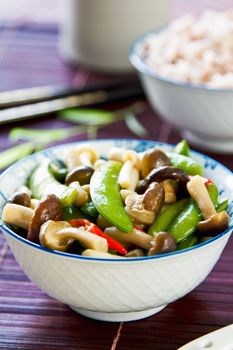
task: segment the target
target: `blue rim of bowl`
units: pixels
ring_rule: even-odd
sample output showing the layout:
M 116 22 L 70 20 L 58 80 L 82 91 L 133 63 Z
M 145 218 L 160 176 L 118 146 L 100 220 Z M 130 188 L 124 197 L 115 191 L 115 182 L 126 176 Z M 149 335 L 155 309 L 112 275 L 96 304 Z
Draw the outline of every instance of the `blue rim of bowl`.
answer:
M 183 81 L 170 78 L 170 79 L 162 76 L 158 74 L 144 62 L 143 58 L 138 54 L 138 48 L 142 48 L 143 42 L 149 37 L 158 34 L 169 26 L 163 26 L 144 33 L 135 40 L 132 44 L 129 49 L 129 59 L 132 64 L 140 73 L 145 74 L 158 80 L 165 83 L 184 88 L 204 91 L 209 93 L 213 92 L 218 93 L 233 93 L 233 88 L 213 88 L 209 86 L 202 84 L 188 83 Z
M 74 259 L 91 261 L 108 262 L 116 262 L 120 263 L 122 262 L 143 261 L 147 261 L 157 259 L 161 259 L 166 257 L 180 255 L 202 247 L 208 245 L 226 235 L 233 229 L 233 223 L 224 231 L 218 235 L 206 241 L 189 248 L 183 250 L 152 256 L 148 256 L 133 258 L 122 259 L 106 258 L 97 258 L 78 255 L 73 254 L 54 250 L 50 250 L 41 246 L 41 245 L 31 242 L 17 234 L 4 224 L 0 218 L 0 229 L 1 229 L 14 238 L 20 241 L 25 244 L 40 250 L 47 253 L 61 256 Z M 121 138 L 119 139 L 107 139 L 91 140 L 87 141 L 83 140 L 51 147 L 44 150 L 28 156 L 17 162 L 5 170 L 0 176 L 0 181 L 3 176 L 7 176 L 8 172 L 10 172 L 12 168 L 27 161 L 29 159 L 35 158 L 40 154 L 46 156 L 46 152 L 61 148 L 65 148 L 78 143 L 89 143 L 118 141 L 121 142 L 140 142 L 153 143 L 158 145 L 162 145 L 172 147 L 176 146 L 174 144 L 170 144 L 158 141 L 139 139 Z M 207 159 L 209 159 L 214 162 L 228 173 L 231 175 L 233 175 L 232 171 L 214 159 L 199 152 L 191 150 L 191 153 L 196 154 Z

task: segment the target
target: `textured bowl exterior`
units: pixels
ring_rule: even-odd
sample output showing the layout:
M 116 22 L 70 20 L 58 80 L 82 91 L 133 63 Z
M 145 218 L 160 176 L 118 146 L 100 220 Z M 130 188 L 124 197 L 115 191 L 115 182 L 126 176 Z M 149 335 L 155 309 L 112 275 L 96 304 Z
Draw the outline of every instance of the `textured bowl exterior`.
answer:
M 233 140 L 232 134 L 233 124 L 232 112 L 233 108 L 233 93 L 226 92 L 222 93 L 215 91 L 187 88 L 187 86 L 170 84 L 165 81 L 157 79 L 146 74 L 139 73 L 141 80 L 145 89 L 144 89 L 149 100 L 154 109 L 158 111 L 162 116 L 165 119 L 181 129 L 186 129 L 198 134 L 205 138 L 220 138 Z
M 129 54 L 131 62 L 138 72 L 144 88 L 145 93 L 154 110 L 158 111 L 162 118 L 168 121 L 180 129 L 186 132 L 185 137 L 201 148 L 210 149 L 221 152 L 233 152 L 233 138 L 232 134 L 233 124 L 232 112 L 233 108 L 233 89 L 219 89 L 209 88 L 203 85 L 197 85 L 180 82 L 170 79 L 164 78 L 155 73 L 152 69 L 145 64 L 143 57 L 143 47 L 145 39 L 151 35 L 151 33 L 146 33 L 133 44 Z
M 149 309 L 165 305 L 185 295 L 203 281 L 212 269 L 219 258 L 224 247 L 229 237 L 230 233 L 211 244 L 192 251 L 159 259 L 127 262 L 112 262 L 75 259 L 50 253 L 25 244 L 6 234 L 7 241 L 13 253 L 26 275 L 40 288 L 53 297 L 68 305 L 87 310 L 103 312 L 131 312 Z
M 151 309 L 165 305 L 185 295 L 203 281 L 217 262 L 231 234 L 231 228 L 210 241 L 185 251 L 167 254 L 163 256 L 119 260 L 109 260 L 75 256 L 67 253 L 49 251 L 16 235 L 6 226 L 0 222 L 0 226 L 15 257 L 25 273 L 35 284 L 49 295 L 74 308 L 98 312 L 117 313 L 125 313 Z M 39 160 L 46 156 L 54 156 L 65 157 L 66 150 L 74 147 L 74 143 L 52 148 L 29 157 L 17 163 L 0 176 L 0 213 L 8 196 L 24 183 L 30 172 Z M 193 153 L 192 157 L 200 162 L 205 170 L 205 175 L 211 177 L 219 187 L 221 195 L 230 199 L 230 223 L 232 229 L 233 215 L 233 178 L 231 172 L 215 161 L 201 154 Z M 93 146 L 104 156 L 111 146 L 121 146 L 139 151 L 143 151 L 148 148 L 156 146 L 166 150 L 171 150 L 172 146 L 151 142 L 136 140 L 102 140 L 93 142 Z

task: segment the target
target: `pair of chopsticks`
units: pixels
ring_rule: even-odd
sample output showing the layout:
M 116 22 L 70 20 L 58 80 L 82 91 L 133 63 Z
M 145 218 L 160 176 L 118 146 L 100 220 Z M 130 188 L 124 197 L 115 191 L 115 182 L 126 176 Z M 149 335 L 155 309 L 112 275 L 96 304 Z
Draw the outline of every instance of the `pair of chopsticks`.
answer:
M 124 81 L 116 83 L 104 83 L 88 87 L 78 88 L 80 87 L 70 87 L 62 86 L 58 87 L 54 86 L 48 86 L 17 90 L 4 92 L 0 92 L 0 124 L 8 123 L 26 119 L 39 117 L 43 115 L 59 111 L 67 108 L 92 106 L 97 104 L 120 101 L 130 98 L 143 97 L 143 91 L 139 81 Z

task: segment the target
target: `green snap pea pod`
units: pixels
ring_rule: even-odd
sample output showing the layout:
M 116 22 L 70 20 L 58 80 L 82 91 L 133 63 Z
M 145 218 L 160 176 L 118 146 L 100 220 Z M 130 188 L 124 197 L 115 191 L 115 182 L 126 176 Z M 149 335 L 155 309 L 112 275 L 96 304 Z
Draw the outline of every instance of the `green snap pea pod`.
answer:
M 148 234 L 154 235 L 156 232 L 165 231 L 166 231 L 171 222 L 173 221 L 184 208 L 187 204 L 188 203 L 188 199 L 182 199 L 172 204 L 165 210 L 161 213 L 159 213 L 153 224 L 149 227 Z
M 119 162 L 113 161 L 109 161 L 104 164 L 95 170 L 95 171 L 91 178 L 90 185 L 90 190 L 91 198 L 97 210 L 106 220 L 119 229 L 124 232 L 132 232 L 133 228 L 133 224 L 129 217 L 125 211 L 122 202 L 120 194 L 120 189 L 117 180 L 122 164 Z
M 80 219 L 84 218 L 89 220 L 91 219 L 90 216 L 81 211 L 76 205 L 71 205 L 63 207 L 62 220 L 66 221 L 76 219 Z
M 171 152 L 166 152 L 166 154 L 170 160 L 173 166 L 177 167 L 181 169 L 190 175 L 202 175 L 202 169 L 201 165 L 191 158 L 188 157 L 184 155 Z
M 195 201 L 191 198 L 189 202 L 182 212 L 180 213 L 167 229 L 168 232 L 173 235 L 177 243 L 183 240 L 190 235 L 196 231 L 197 224 L 202 220 L 202 214 L 200 210 Z M 206 186 L 211 199 L 214 205 L 216 205 L 218 197 L 216 195 L 216 189 L 214 184 L 211 184 Z
M 178 242 L 177 249 L 177 250 L 181 250 L 189 248 L 196 245 L 198 243 L 198 239 L 196 235 L 191 234 L 191 235 L 186 238 L 179 243 Z
M 228 208 L 228 199 L 225 199 L 225 200 L 218 204 L 216 208 L 216 211 L 219 213 L 225 210 L 226 212 Z
M 212 201 L 215 206 L 217 205 L 218 201 L 218 190 L 217 186 L 213 183 L 209 183 L 211 184 L 207 184 L 206 187 Z
M 49 170 L 53 176 L 54 176 L 57 181 L 64 183 L 66 175 L 67 175 L 68 171 L 67 167 L 65 165 L 61 160 L 55 159 L 56 160 L 52 160 L 49 164 Z
M 174 149 L 174 152 L 178 154 L 184 155 L 185 156 L 190 157 L 190 151 L 189 146 L 186 140 L 184 139 L 178 143 Z
M 184 209 L 171 224 L 168 228 L 168 232 L 174 237 L 177 243 L 183 240 L 194 232 L 195 232 L 197 225 L 201 219 L 202 217 L 200 210 L 193 199 L 190 199 L 189 203 L 188 204 Z
M 96 218 L 98 216 L 98 212 L 92 201 L 88 202 L 81 206 L 80 208 L 82 212 L 94 218 Z
M 29 179 L 28 184 L 32 192 L 33 197 L 39 199 L 45 195 L 52 194 L 56 195 L 60 200 L 63 206 L 67 206 L 72 204 L 75 200 L 77 196 L 77 189 L 68 187 L 62 184 L 56 180 L 49 170 L 49 160 L 44 160 L 36 167 Z

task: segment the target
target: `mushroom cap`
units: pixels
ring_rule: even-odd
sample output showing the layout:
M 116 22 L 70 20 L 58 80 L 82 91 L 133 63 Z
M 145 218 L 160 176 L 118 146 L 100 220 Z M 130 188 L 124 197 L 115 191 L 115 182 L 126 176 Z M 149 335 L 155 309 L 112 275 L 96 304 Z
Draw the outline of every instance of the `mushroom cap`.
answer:
M 154 183 L 151 183 L 146 191 L 143 195 L 143 198 L 142 202 L 145 209 L 148 210 L 158 213 L 160 211 L 164 203 L 164 199 L 165 195 L 163 187 L 158 183 L 156 182 L 152 182 Z
M 198 229 L 201 234 L 210 236 L 214 236 L 223 231 L 228 227 L 229 223 L 229 216 L 226 211 L 221 211 L 223 212 L 217 213 L 208 219 L 203 221 L 199 222 L 197 226 Z
M 171 165 L 171 162 L 164 152 L 159 149 L 155 148 L 151 149 L 149 149 L 143 153 L 141 160 L 141 172 L 144 179 L 148 174 L 149 174 L 152 169 L 161 167 L 162 166 L 167 166 Z
M 78 181 L 81 186 L 89 183 L 90 181 L 90 179 L 94 171 L 94 169 L 90 167 L 83 165 L 81 165 L 71 170 L 66 176 L 65 181 L 66 185 L 68 185 L 73 182 L 76 181 Z
M 154 240 L 151 241 L 151 247 L 148 253 L 148 255 L 152 255 L 161 254 L 174 251 L 176 250 L 177 246 L 176 242 L 173 236 L 170 234 L 166 232 L 159 232 L 155 234 Z
M 68 239 L 60 238 L 59 235 L 55 234 L 57 232 L 61 230 L 66 228 L 70 228 L 72 226 L 66 221 L 56 221 L 50 220 L 48 221 L 47 221 L 41 225 L 39 234 L 39 238 L 41 245 L 50 249 L 62 251 L 66 251 L 73 242 L 73 239 L 69 238 Z
M 27 207 L 30 207 L 31 205 L 31 196 L 26 192 L 16 191 L 9 200 L 9 202 L 20 205 Z
M 39 236 L 40 228 L 42 224 L 49 220 L 53 220 L 57 221 L 61 219 L 62 215 L 62 207 L 59 199 L 54 194 L 51 194 L 44 196 L 39 202 L 37 206 L 34 211 L 29 227 L 27 238 L 28 240 L 33 242 L 35 243 L 39 243 Z
M 164 189 L 157 183 L 152 183 L 143 195 L 133 194 L 128 196 L 125 201 L 127 214 L 128 213 L 136 222 L 144 224 L 152 224 L 155 218 L 155 216 L 161 209 L 164 202 Z
M 135 248 L 137 249 L 134 249 L 128 252 L 125 256 L 126 257 L 141 257 L 145 255 L 143 250 L 139 248 Z
M 190 180 L 188 175 L 181 169 L 173 166 L 161 166 L 163 167 L 153 169 L 147 176 L 140 184 L 138 188 L 138 193 L 142 193 L 146 190 L 150 183 L 155 182 L 159 182 L 159 183 L 165 180 L 170 179 L 182 182 L 182 183 L 186 183 Z

